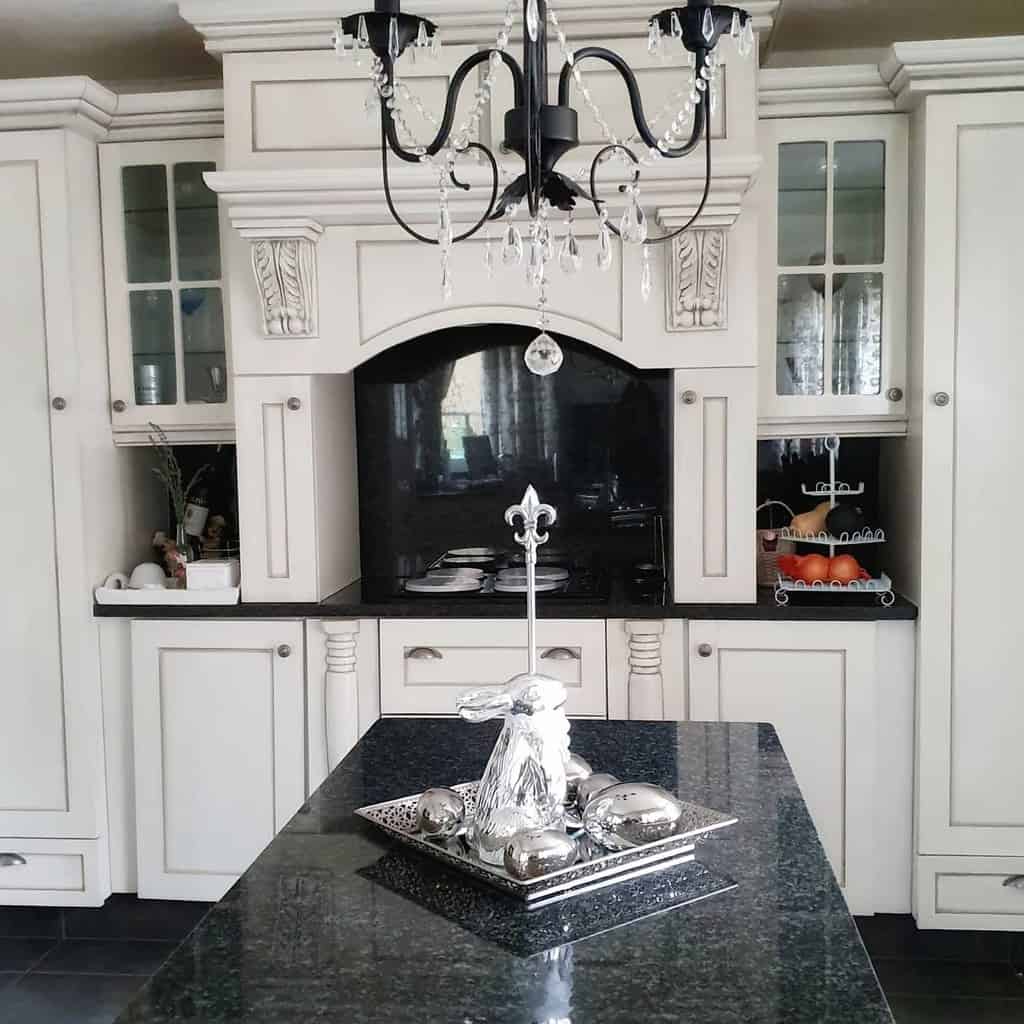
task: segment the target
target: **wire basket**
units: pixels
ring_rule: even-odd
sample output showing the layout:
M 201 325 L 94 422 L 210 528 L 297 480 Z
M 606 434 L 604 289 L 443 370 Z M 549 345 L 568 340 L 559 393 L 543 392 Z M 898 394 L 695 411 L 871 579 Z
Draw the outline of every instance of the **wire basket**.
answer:
M 795 541 L 783 537 L 781 532 L 785 527 L 774 525 L 771 509 L 776 506 L 784 509 L 792 520 L 794 513 L 786 503 L 769 498 L 755 509 L 756 514 L 768 508 L 769 527 L 764 529 L 758 527 L 755 532 L 757 584 L 761 586 L 775 586 L 778 575 L 778 555 L 795 552 L 796 546 Z

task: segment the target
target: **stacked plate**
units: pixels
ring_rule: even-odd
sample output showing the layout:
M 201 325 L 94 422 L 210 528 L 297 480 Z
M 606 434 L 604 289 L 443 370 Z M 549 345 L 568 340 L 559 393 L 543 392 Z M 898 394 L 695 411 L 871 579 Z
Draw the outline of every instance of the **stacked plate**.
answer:
M 525 593 L 527 589 L 527 570 L 523 568 L 512 568 L 503 570 L 497 575 L 494 585 L 495 591 L 507 593 Z M 554 566 L 537 566 L 535 571 L 536 575 L 536 591 L 541 592 L 547 592 L 559 589 L 569 577 L 569 571 L 565 568 Z
M 478 592 L 482 586 L 482 580 L 476 577 L 466 576 L 427 576 L 419 578 L 407 580 L 405 584 L 405 591 L 424 594 L 463 593 Z

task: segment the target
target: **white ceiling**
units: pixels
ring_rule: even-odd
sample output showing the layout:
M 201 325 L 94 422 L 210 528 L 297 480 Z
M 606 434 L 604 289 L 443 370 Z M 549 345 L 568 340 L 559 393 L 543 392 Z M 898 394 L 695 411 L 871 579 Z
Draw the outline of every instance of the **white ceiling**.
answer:
M 178 15 L 174 0 L 0 0 L 0 78 L 85 74 L 105 83 L 203 79 L 220 76 L 218 63 L 206 54 L 198 36 Z M 773 55 L 825 50 L 870 50 L 900 40 L 980 36 L 1024 33 L 1024 0 L 784 0 L 769 46 Z M 339 11 L 353 9 L 353 0 L 339 0 Z M 496 17 L 501 0 L 495 0 Z M 406 0 L 412 10 L 416 0 Z

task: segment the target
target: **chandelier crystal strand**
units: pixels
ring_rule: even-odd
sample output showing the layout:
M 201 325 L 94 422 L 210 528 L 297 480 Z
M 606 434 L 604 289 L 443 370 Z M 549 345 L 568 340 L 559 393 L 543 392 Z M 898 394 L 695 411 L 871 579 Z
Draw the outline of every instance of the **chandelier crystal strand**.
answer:
M 514 222 L 515 208 L 510 206 L 507 216 L 507 220 L 501 250 L 502 263 L 507 266 L 519 265 L 522 261 L 523 255 L 523 242 L 521 234 Z
M 749 14 L 743 24 L 737 43 L 737 51 L 741 57 L 748 57 L 753 50 L 755 41 L 753 29 L 753 23 Z
M 600 270 L 605 271 L 609 270 L 613 262 L 613 246 L 611 232 L 607 224 L 608 216 L 606 207 L 602 204 L 599 215 L 600 225 L 598 237 L 597 265 Z
M 493 239 L 489 228 L 485 230 L 484 247 L 484 263 L 487 276 L 490 280 L 494 277 L 495 265 Z
M 540 331 L 527 348 L 524 355 L 525 366 L 537 376 L 546 376 L 557 371 L 562 364 L 564 357 L 562 350 L 555 340 L 547 331 L 549 324 L 547 290 L 547 279 L 543 272 L 539 282 L 538 311 L 537 325 Z
M 652 274 L 650 245 L 644 243 L 642 251 L 640 286 L 642 300 L 646 303 L 650 296 L 652 289 Z
M 559 264 L 562 271 L 567 274 L 572 274 L 578 272 L 582 265 L 582 251 L 574 232 L 574 211 L 570 210 L 565 222 L 567 230 L 559 249 Z
M 347 51 L 346 42 L 346 35 L 344 31 L 341 18 L 338 18 L 332 37 L 332 44 L 336 54 L 341 59 L 345 59 Z

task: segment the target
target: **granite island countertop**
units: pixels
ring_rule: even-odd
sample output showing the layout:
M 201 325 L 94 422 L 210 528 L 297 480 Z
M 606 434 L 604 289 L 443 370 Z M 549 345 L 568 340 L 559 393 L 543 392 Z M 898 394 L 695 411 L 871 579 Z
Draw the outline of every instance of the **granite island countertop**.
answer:
M 454 1024 L 619 1024 L 639 1022 L 891 1024 L 891 1015 L 773 727 L 761 724 L 574 721 L 571 745 L 592 763 L 625 779 L 655 781 L 688 799 L 738 815 L 739 822 L 698 846 L 698 860 L 623 885 L 531 912 L 501 894 L 463 885 L 451 870 L 398 848 L 352 812 L 360 806 L 479 776 L 496 735 L 497 723 L 476 726 L 445 719 L 389 719 L 374 726 L 118 1018 L 118 1024 L 163 1024 L 174 1021 L 303 1024 L 314 1021 L 347 1024 L 450 1022 Z

